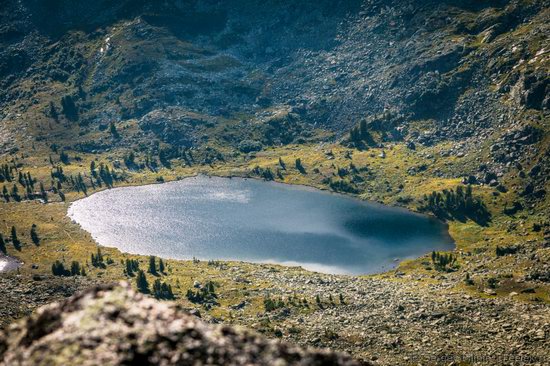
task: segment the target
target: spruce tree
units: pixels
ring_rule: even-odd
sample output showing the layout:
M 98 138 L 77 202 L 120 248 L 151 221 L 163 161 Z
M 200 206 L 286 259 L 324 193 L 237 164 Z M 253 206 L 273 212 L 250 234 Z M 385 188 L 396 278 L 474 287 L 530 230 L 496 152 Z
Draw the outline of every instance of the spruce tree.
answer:
M 367 127 L 367 123 L 365 119 L 362 119 L 360 123 L 359 131 L 361 139 L 365 140 L 366 139 L 367 139 L 369 134 L 368 131 Z
M 149 284 L 148 284 L 146 276 L 143 270 L 139 270 L 137 275 L 136 282 L 137 287 L 140 292 L 144 293 L 148 293 L 149 291 Z
M 302 163 L 300 158 L 297 158 L 295 162 L 295 166 L 297 170 L 304 174 L 305 173 L 305 169 Z
M 130 277 L 132 277 L 134 274 L 133 268 L 131 264 L 130 260 L 126 259 L 126 275 Z
M 31 228 L 30 234 L 32 242 L 37 246 L 40 244 L 40 239 L 37 232 L 37 228 L 36 224 L 33 224 Z
M 11 196 L 14 200 L 18 202 L 21 201 L 21 196 L 19 194 L 19 190 L 17 186 L 17 185 L 14 184 L 11 191 Z
M 8 203 L 10 200 L 10 195 L 8 190 L 6 186 L 4 184 L 2 191 L 3 196 L 6 203 Z
M 164 274 L 165 270 L 165 266 L 163 261 L 162 258 L 159 258 L 159 272 L 162 274 Z
M 49 113 L 50 117 L 56 121 L 57 123 L 58 119 L 58 113 L 54 103 L 52 102 L 50 102 L 50 108 Z
M 4 253 L 2 254 L 7 254 L 6 245 L 6 243 L 1 233 L 0 234 L 0 252 Z
M 12 243 L 16 250 L 20 251 L 21 249 L 21 243 L 18 238 L 17 235 L 17 231 L 15 226 L 12 226 L 11 231 L 11 237 Z
M 76 104 L 75 104 L 73 99 L 71 96 L 67 95 L 62 98 L 61 101 L 63 114 L 67 117 L 68 120 L 73 121 L 73 122 L 78 120 L 79 116 L 78 110 Z
M 40 182 L 40 192 L 42 200 L 47 203 L 48 202 L 48 198 L 47 193 L 42 182 Z
M 148 272 L 154 275 L 156 275 L 158 274 L 157 270 L 156 261 L 156 257 L 154 256 L 150 256 L 149 259 L 149 265 Z
M 120 138 L 120 134 L 118 132 L 115 124 L 113 123 L 115 122 L 111 122 L 110 125 L 110 132 L 112 136 L 116 139 Z
M 71 264 L 71 269 L 70 271 L 72 276 L 80 275 L 81 274 L 81 270 L 80 263 L 76 261 L 73 261 Z
M 60 154 L 60 161 L 64 163 L 65 165 L 69 165 L 70 163 L 70 159 L 68 155 L 65 151 L 62 151 Z

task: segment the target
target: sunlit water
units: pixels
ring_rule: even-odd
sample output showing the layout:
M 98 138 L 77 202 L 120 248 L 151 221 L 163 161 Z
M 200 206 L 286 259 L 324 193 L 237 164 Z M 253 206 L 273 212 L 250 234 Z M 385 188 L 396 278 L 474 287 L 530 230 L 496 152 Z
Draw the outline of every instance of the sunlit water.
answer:
M 301 266 L 308 269 L 327 273 L 354 274 L 379 272 L 395 266 L 397 260 L 419 256 L 433 250 L 447 250 L 454 247 L 444 225 L 436 220 L 400 209 L 387 207 L 313 189 L 254 180 L 199 177 L 171 183 L 106 190 L 73 203 L 68 214 L 94 237 L 101 245 L 115 247 L 125 252 L 179 259 L 213 259 L 276 263 Z

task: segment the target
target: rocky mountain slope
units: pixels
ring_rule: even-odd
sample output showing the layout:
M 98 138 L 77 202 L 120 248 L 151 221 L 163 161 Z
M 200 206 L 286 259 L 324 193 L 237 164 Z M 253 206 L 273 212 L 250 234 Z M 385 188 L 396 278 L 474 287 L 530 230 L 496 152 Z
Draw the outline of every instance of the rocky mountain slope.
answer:
M 61 96 L 70 96 L 73 108 L 66 117 L 79 125 L 75 149 L 108 148 L 111 144 L 93 143 L 95 132 L 105 128 L 106 124 L 137 120 L 139 128 L 128 143 L 143 141 L 144 133 L 178 148 L 200 145 L 210 139 L 235 145 L 230 134 L 244 135 L 238 128 L 245 126 L 256 132 L 246 136 L 266 144 L 288 143 L 309 135 L 302 130 L 319 125 L 342 136 L 361 119 L 368 119 L 373 130 L 383 131 L 383 139 L 405 139 L 430 144 L 443 139 L 471 139 L 492 137 L 530 121 L 536 123 L 541 114 L 525 114 L 522 109 L 547 110 L 550 102 L 548 87 L 548 4 L 544 1 L 438 1 L 372 0 L 368 1 L 306 1 L 295 4 L 272 1 L 166 1 L 158 3 L 139 1 L 98 1 L 93 6 L 85 2 L 48 1 L 4 1 L 2 20 L 0 68 L 4 120 L 38 111 L 28 123 L 39 129 L 48 125 L 49 101 L 62 110 Z M 215 134 L 210 127 L 226 124 L 228 120 L 238 120 L 238 126 L 223 126 L 232 133 Z M 36 131 L 34 138 L 51 140 L 44 131 Z M 276 112 L 285 112 L 283 117 L 271 118 Z

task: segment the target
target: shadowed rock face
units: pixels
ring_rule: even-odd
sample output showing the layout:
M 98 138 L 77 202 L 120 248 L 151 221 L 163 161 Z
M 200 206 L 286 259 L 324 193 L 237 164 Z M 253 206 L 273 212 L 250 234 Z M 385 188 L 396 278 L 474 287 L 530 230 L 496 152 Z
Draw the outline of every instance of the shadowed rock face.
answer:
M 348 356 L 329 351 L 309 350 L 265 338 L 245 330 L 224 326 L 207 325 L 196 317 L 185 313 L 172 304 L 159 302 L 136 293 L 126 285 L 117 286 L 109 285 L 88 290 L 65 301 L 45 306 L 28 318 L 14 325 L 4 334 L 0 334 L 0 365 L 163 365 L 360 365 Z

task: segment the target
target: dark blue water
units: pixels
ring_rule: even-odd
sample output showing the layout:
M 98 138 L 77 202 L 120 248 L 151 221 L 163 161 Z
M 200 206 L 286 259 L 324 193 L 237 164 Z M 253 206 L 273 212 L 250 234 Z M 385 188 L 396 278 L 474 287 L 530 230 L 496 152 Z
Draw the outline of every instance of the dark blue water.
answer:
M 433 250 L 450 250 L 454 245 L 443 224 L 436 220 L 400 209 L 387 207 L 313 189 L 254 180 L 198 177 L 166 184 L 121 188 L 104 191 L 73 203 L 68 214 L 94 237 L 101 245 L 116 247 L 125 252 L 179 259 L 212 259 L 278 263 L 289 265 L 300 265 L 308 269 L 324 272 L 354 274 L 379 272 L 393 267 L 398 259 L 417 257 Z

